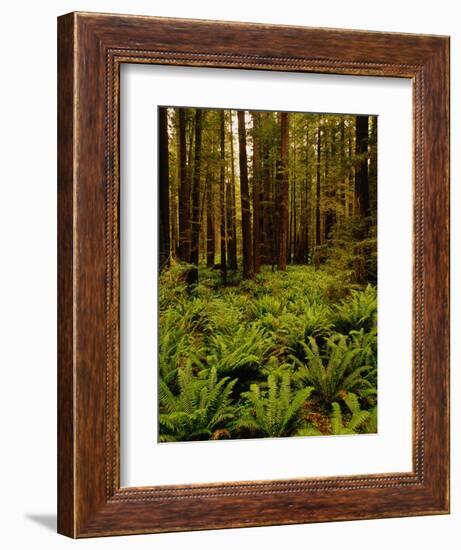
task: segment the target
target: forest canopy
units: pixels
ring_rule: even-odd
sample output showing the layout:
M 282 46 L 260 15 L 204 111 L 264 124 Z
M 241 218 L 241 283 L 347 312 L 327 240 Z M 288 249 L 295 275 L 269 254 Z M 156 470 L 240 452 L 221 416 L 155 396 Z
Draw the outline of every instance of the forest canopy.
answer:
M 159 343 L 159 441 L 339 434 L 376 432 L 377 421 L 377 116 L 308 113 L 162 107 L 158 111 L 159 149 L 159 286 L 160 308 Z

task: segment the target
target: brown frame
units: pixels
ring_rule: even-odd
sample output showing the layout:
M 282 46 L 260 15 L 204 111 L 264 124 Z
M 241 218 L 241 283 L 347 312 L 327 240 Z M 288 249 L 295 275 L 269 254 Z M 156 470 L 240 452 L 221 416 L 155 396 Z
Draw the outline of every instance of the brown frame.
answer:
M 126 534 L 449 513 L 449 41 L 447 37 L 131 16 L 72 13 L 58 18 L 59 113 L 58 118 L 59 155 L 58 170 L 59 290 L 58 367 L 58 531 L 73 538 Z M 118 150 L 119 67 L 121 63 L 140 63 L 399 77 L 412 78 L 414 95 L 414 286 L 413 471 L 393 474 L 191 485 L 119 488 L 119 250 L 118 217 L 119 183 Z

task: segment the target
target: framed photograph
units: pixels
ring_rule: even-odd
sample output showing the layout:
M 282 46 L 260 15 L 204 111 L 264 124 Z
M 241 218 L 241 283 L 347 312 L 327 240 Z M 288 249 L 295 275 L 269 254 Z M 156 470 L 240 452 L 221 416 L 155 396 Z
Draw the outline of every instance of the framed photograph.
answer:
M 436 514 L 449 513 L 449 37 L 71 12 L 58 19 L 58 265 L 58 531 L 70 538 Z

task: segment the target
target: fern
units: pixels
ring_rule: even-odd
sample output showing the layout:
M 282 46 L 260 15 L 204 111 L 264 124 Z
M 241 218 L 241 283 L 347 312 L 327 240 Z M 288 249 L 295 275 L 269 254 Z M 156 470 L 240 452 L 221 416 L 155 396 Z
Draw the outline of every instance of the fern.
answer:
M 170 310 L 160 318 L 159 345 L 159 370 L 160 378 L 168 384 L 173 384 L 178 370 L 188 365 L 192 366 L 200 364 L 203 359 L 203 354 L 204 350 L 198 339 L 181 327 L 176 314 L 175 310 Z
M 249 327 L 242 326 L 233 334 L 216 334 L 211 336 L 208 343 L 209 349 L 209 353 L 206 358 L 207 364 L 209 368 L 215 368 L 220 375 L 227 375 L 238 376 L 243 379 L 251 378 L 265 362 L 272 351 L 274 346 L 273 338 L 258 327 L 254 325 Z
M 334 322 L 335 329 L 347 335 L 350 331 L 364 329 L 367 333 L 376 327 L 377 317 L 377 295 L 375 287 L 368 285 L 364 291 L 352 290 L 349 298 L 341 301 L 340 305 L 334 308 L 336 316 Z
M 235 414 L 231 402 L 231 393 L 236 381 L 225 377 L 218 381 L 216 369 L 211 369 L 207 378 L 195 375 L 189 365 L 177 372 L 179 392 L 178 396 L 174 394 L 163 380 L 159 380 L 159 400 L 160 404 L 159 419 L 159 441 L 186 441 L 217 438 L 216 435 L 225 435 L 227 423 L 233 419 Z
M 199 266 L 199 283 L 192 289 L 186 284 L 190 265 L 172 259 L 170 267 L 164 269 L 160 275 L 158 356 L 159 360 L 159 427 L 161 441 L 185 441 L 210 439 L 298 435 L 308 436 L 333 433 L 333 423 L 337 432 L 372 433 L 377 430 L 377 296 L 375 286 L 362 287 L 352 282 L 354 266 L 338 270 L 330 260 L 315 270 L 313 266 L 287 266 L 285 273 L 264 265 L 252 280 L 243 280 L 240 271 L 229 271 L 227 285 L 223 286 L 220 270 Z
M 301 361 L 297 357 L 291 356 L 298 368 L 296 378 L 303 380 L 314 387 L 316 392 L 327 405 L 336 399 L 341 392 L 358 391 L 369 388 L 373 385 L 366 377 L 375 370 L 373 366 L 362 363 L 360 355 L 364 353 L 362 349 L 349 344 L 347 338 L 343 335 L 337 334 L 326 339 L 326 353 L 322 354 L 315 339 L 311 337 L 308 344 L 304 342 L 299 342 L 305 354 L 305 360 Z
M 314 388 L 308 387 L 292 392 L 290 376 L 287 372 L 278 383 L 275 376 L 270 375 L 267 380 L 267 390 L 262 391 L 259 385 L 253 384 L 249 392 L 244 393 L 247 400 L 247 404 L 243 411 L 241 418 L 237 419 L 235 423 L 235 429 L 248 429 L 258 436 L 263 437 L 283 437 L 293 435 L 297 432 L 301 421 L 300 411 Z
M 343 399 L 348 408 L 350 413 L 350 417 L 347 421 L 343 419 L 340 404 L 337 402 L 332 403 L 332 410 L 330 418 L 332 434 L 335 435 L 345 435 L 356 434 L 369 420 L 371 415 L 369 411 L 365 411 L 361 409 L 358 397 L 352 393 L 347 393 Z

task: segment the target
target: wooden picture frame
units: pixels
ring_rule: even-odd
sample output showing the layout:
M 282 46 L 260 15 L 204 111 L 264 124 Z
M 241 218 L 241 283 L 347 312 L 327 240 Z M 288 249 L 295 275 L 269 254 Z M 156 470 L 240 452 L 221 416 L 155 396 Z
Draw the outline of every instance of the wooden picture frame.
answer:
M 206 21 L 84 13 L 71 13 L 58 19 L 58 127 L 59 149 L 58 176 L 59 283 L 58 340 L 58 532 L 71 537 L 82 537 L 376 518 L 449 513 L 449 41 L 448 37 Z M 374 76 L 412 78 L 414 109 L 414 222 L 413 471 L 393 474 L 148 487 L 120 487 L 119 399 L 119 71 L 121 63 L 135 63 Z

